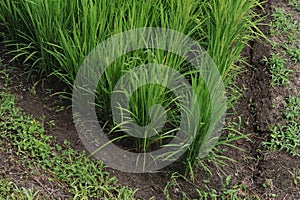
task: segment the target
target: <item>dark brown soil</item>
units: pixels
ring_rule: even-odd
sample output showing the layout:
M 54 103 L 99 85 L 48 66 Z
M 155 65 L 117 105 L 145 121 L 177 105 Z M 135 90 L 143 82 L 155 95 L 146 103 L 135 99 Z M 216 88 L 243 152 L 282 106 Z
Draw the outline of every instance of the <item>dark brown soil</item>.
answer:
M 231 148 L 222 154 L 238 161 L 236 162 L 228 162 L 228 166 L 223 166 L 221 170 L 210 163 L 213 175 L 211 176 L 201 168 L 195 170 L 195 182 L 189 181 L 180 178 L 176 179 L 178 184 L 168 189 L 172 199 L 182 199 L 181 189 L 191 198 L 199 198 L 194 188 L 198 187 L 204 189 L 206 185 L 212 188 L 221 189 L 228 175 L 232 176 L 231 185 L 245 185 L 249 189 L 245 192 L 240 191 L 241 196 L 257 195 L 261 199 L 272 199 L 270 194 L 276 194 L 275 199 L 300 199 L 300 186 L 295 184 L 294 178 L 290 172 L 300 169 L 300 160 L 284 153 L 267 151 L 261 145 L 261 141 L 267 141 L 270 134 L 269 125 L 276 123 L 281 114 L 281 106 L 273 108 L 273 103 L 289 95 L 285 89 L 275 88 L 270 88 L 270 76 L 269 67 L 262 61 L 264 56 L 269 57 L 271 48 L 267 41 L 261 42 L 253 41 L 243 52 L 250 66 L 245 67 L 245 71 L 237 77 L 235 81 L 240 88 L 244 88 L 242 95 L 235 106 L 236 113 L 232 115 L 232 120 L 238 120 L 238 116 L 242 117 L 241 132 L 247 134 L 251 133 L 250 140 L 240 140 L 234 144 L 246 150 L 242 151 Z M 44 79 L 28 80 L 19 68 L 10 72 L 10 82 L 7 89 L 18 97 L 18 104 L 24 111 L 38 119 L 45 125 L 47 134 L 55 136 L 60 144 L 65 140 L 69 140 L 73 148 L 80 150 L 84 149 L 73 125 L 70 102 L 55 95 L 56 88 L 64 87 L 58 83 L 54 85 L 50 78 Z M 133 188 L 140 188 L 135 197 L 143 199 L 165 199 L 164 190 L 172 175 L 171 171 L 166 171 L 150 174 L 130 174 L 110 169 L 106 169 L 112 174 L 116 176 L 120 183 Z M 67 193 L 58 188 L 46 179 L 49 174 L 43 172 L 44 176 L 35 176 L 28 179 L 28 183 L 47 193 L 47 188 L 57 192 L 52 194 L 57 197 L 67 197 Z M 19 171 L 30 172 L 23 166 L 19 166 L 15 163 L 9 163 L 13 167 L 4 166 L 5 155 L 0 154 L 0 169 L 4 167 L 4 172 L 0 171 L 0 177 L 12 177 L 16 182 L 21 184 L 22 175 Z M 265 11 L 270 14 L 274 5 L 286 5 L 286 1 L 269 1 L 265 6 Z M 293 86 L 300 92 L 299 76 L 299 67 L 290 81 Z M 269 35 L 268 26 L 262 26 L 261 28 L 265 34 Z M 0 88 L 4 86 L 5 81 L 0 79 Z M 8 63 L 9 58 L 4 56 L 4 63 Z M 4 70 L 9 66 L 5 64 L 0 70 Z M 50 125 L 52 120 L 56 126 Z M 58 111 L 64 106 L 63 111 Z M 269 17 L 265 22 L 269 23 Z

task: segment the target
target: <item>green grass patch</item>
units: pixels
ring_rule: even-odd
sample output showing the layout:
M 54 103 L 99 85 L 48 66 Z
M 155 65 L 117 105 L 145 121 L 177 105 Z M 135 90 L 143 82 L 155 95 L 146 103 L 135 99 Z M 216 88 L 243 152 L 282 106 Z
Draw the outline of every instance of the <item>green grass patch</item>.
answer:
M 288 6 L 289 4 L 291 6 L 299 12 L 300 12 L 300 1 L 298 0 L 289 0 Z
M 0 199 L 19 200 L 30 200 L 39 199 L 39 191 L 36 191 L 32 188 L 19 187 L 14 183 L 8 179 L 0 179 Z
M 284 106 L 283 111 L 286 122 L 282 125 L 276 125 L 272 127 L 271 128 L 270 142 L 263 142 L 262 144 L 272 150 L 277 150 L 284 151 L 292 155 L 293 156 L 299 156 L 300 154 L 300 98 L 297 96 L 289 96 L 284 103 Z
M 284 9 L 282 8 L 275 8 L 275 12 L 272 15 L 272 19 L 270 25 L 270 34 L 274 36 L 283 36 L 287 37 L 289 43 L 293 45 L 297 40 L 298 42 L 298 34 L 300 30 L 300 24 L 299 20 L 295 19 L 293 15 L 290 13 L 286 13 Z
M 291 59 L 295 64 L 299 62 L 300 62 L 300 48 L 298 48 L 294 46 L 288 47 L 290 46 L 285 45 L 286 52 L 287 52 Z
M 293 71 L 293 70 L 287 68 L 286 63 L 287 61 L 279 54 L 272 53 L 270 58 L 266 58 L 265 56 L 264 61 L 270 66 L 271 80 L 271 86 L 284 86 L 288 85 L 290 76 L 292 75 Z
M 84 152 L 80 152 L 73 150 L 67 142 L 62 145 L 55 144 L 55 138 L 45 135 L 43 126 L 36 120 L 31 117 L 24 114 L 23 111 L 15 106 L 15 96 L 1 92 L 0 95 L 0 129 L 1 133 L 0 140 L 6 143 L 11 143 L 14 148 L 14 153 L 22 158 L 22 162 L 27 163 L 29 168 L 34 166 L 51 173 L 55 179 L 65 184 L 69 192 L 73 195 L 74 199 L 102 198 L 107 199 L 132 199 L 135 192 L 127 187 L 121 186 L 118 183 L 115 177 L 104 171 L 104 166 L 102 162 L 89 159 Z M 0 184 L 0 189 L 2 196 L 6 196 L 5 191 L 9 190 L 9 192 L 16 190 L 9 186 L 13 184 Z M 22 193 L 26 189 L 21 189 Z

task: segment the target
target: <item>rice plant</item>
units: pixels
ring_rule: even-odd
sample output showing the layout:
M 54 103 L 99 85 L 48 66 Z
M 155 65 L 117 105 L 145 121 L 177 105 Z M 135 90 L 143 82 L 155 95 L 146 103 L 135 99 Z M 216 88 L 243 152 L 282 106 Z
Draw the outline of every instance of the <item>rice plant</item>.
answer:
M 234 64 L 240 61 L 240 53 L 249 40 L 253 39 L 262 34 L 257 27 L 262 18 L 253 11 L 255 7 L 262 6 L 259 0 L 169 0 L 165 1 L 153 0 L 146 1 L 130 0 L 126 1 L 114 0 L 110 1 L 82 0 L 69 1 L 65 0 L 1 0 L 0 5 L 0 23 L 5 27 L 8 38 L 7 43 L 11 47 L 14 58 L 29 64 L 30 68 L 38 69 L 43 74 L 55 76 L 72 88 L 79 68 L 85 58 L 98 44 L 117 33 L 136 28 L 147 27 L 156 27 L 172 29 L 187 35 L 198 41 L 208 52 L 216 64 L 226 86 L 236 74 L 238 67 Z M 196 118 L 198 127 L 194 134 L 195 138 L 182 160 L 186 167 L 186 171 L 190 171 L 199 159 L 199 153 L 205 146 L 205 138 L 212 137 L 212 131 L 208 127 L 217 125 L 218 120 L 224 113 L 223 105 L 214 105 L 220 108 L 219 112 L 212 113 L 212 104 L 206 82 L 182 58 L 167 51 L 147 49 L 131 52 L 117 59 L 105 72 L 99 81 L 95 103 L 100 123 L 106 127 L 111 138 L 123 138 L 123 142 L 133 141 L 133 151 L 147 152 L 167 144 L 169 140 L 176 136 L 181 118 L 178 111 L 184 108 L 179 105 L 179 99 L 174 95 L 174 91 L 156 84 L 152 84 L 138 88 L 129 99 L 129 108 L 125 111 L 133 119 L 134 123 L 145 126 L 151 122 L 151 116 L 161 119 L 166 119 L 166 126 L 160 131 L 155 132 L 152 137 L 133 138 L 121 132 L 119 128 L 126 120 L 119 123 L 113 120 L 111 106 L 111 99 L 115 88 L 120 78 L 135 67 L 149 63 L 163 64 L 169 66 L 181 73 L 187 78 L 198 97 L 197 105 L 202 115 Z M 162 113 L 152 105 L 162 105 L 166 113 Z M 211 115 L 216 115 L 213 121 Z M 184 111 L 189 113 L 192 109 Z M 132 81 L 136 80 L 132 76 Z
M 248 42 L 258 36 L 263 36 L 257 25 L 261 23 L 262 17 L 254 12 L 254 8 L 261 8 L 261 2 L 254 0 L 246 1 L 243 0 L 239 1 L 231 0 L 211 0 L 213 1 L 208 1 L 204 8 L 206 15 L 206 19 L 199 29 L 206 34 L 205 40 L 202 41 L 202 45 L 207 48 L 208 53 L 212 57 L 224 79 L 225 84 L 227 85 L 237 73 L 239 68 L 236 64 L 237 61 L 242 61 L 240 56 L 241 52 Z M 204 145 L 201 139 L 204 134 L 198 132 L 190 150 L 187 153 L 185 161 L 188 161 L 185 166 L 190 167 L 190 171 L 199 158 L 199 151 Z

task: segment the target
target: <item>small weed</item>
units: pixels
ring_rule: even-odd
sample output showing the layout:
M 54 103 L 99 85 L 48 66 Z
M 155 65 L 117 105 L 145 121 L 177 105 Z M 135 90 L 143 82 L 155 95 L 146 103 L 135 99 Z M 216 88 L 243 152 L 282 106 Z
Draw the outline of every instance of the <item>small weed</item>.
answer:
M 300 62 L 300 49 L 296 47 L 290 47 L 287 45 L 283 46 L 285 47 L 286 51 L 289 55 L 294 63 Z
M 273 187 L 273 180 L 272 179 L 269 179 L 265 180 L 265 181 L 262 185 L 263 188 L 269 188 Z
M 300 169 L 295 169 L 292 171 L 288 170 L 288 171 L 291 175 L 293 179 L 293 182 L 296 186 L 300 184 Z
M 272 198 L 276 198 L 277 196 L 277 195 L 273 193 L 269 193 L 268 196 Z
M 273 50 L 277 50 L 276 49 L 281 47 L 282 45 L 280 43 L 273 41 L 271 41 L 271 45 Z
M 278 54 L 271 54 L 271 58 L 267 59 L 269 58 L 264 57 L 264 61 L 269 65 L 270 65 L 270 70 L 272 79 L 271 80 L 271 86 L 277 85 L 280 86 L 284 86 L 288 84 L 289 82 L 289 78 L 291 75 L 293 71 L 293 70 L 287 68 L 286 65 L 286 60 L 283 58 Z
M 7 87 L 9 85 L 10 81 L 9 70 L 5 69 L 1 69 L 0 74 L 0 79 L 3 79 L 4 81 L 4 86 Z M 1 68 L 1 63 L 0 66 Z
M 53 129 L 55 126 L 55 120 L 50 120 L 47 122 L 45 123 L 50 127 L 48 128 Z
M 181 194 L 181 199 L 189 199 L 186 193 L 182 190 L 180 185 L 177 181 L 178 178 L 182 178 L 184 179 L 186 178 L 177 173 L 173 173 L 170 179 L 166 185 L 163 191 L 166 199 L 169 200 L 173 199 L 172 198 L 169 192 L 169 191 L 171 188 L 175 190 L 173 191 L 177 191 L 176 192 Z

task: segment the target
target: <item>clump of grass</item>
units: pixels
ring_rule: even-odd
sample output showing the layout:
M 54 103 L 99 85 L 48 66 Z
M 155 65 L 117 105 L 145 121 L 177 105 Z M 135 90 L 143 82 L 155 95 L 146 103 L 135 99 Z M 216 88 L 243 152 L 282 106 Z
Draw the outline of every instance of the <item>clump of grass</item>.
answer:
M 142 1 L 130 0 L 125 2 L 121 1 L 112 1 L 78 0 L 71 4 L 67 1 L 59 0 L 32 1 L 10 0 L 1 0 L 0 5 L 0 21 L 6 28 L 11 40 L 6 42 L 16 50 L 10 52 L 16 55 L 12 58 L 30 63 L 31 68 L 37 69 L 42 73 L 56 76 L 72 88 L 78 70 L 85 57 L 100 43 L 112 35 L 135 28 L 146 27 L 158 27 L 172 29 L 185 34 L 200 42 L 214 61 L 226 86 L 235 75 L 238 69 L 235 63 L 240 60 L 240 54 L 248 41 L 262 34 L 256 26 L 262 19 L 253 10 L 262 4 L 257 0 L 207 0 L 203 1 L 183 0 L 160 1 L 156 0 Z M 208 127 L 217 124 L 211 120 L 211 106 L 207 87 L 199 75 L 190 75 L 194 72 L 179 58 L 167 52 L 156 50 L 142 50 L 128 54 L 117 59 L 109 68 L 99 82 L 97 90 L 96 105 L 100 117 L 104 116 L 102 124 L 108 124 L 108 129 L 115 130 L 121 125 L 112 121 L 110 106 L 112 92 L 118 80 L 128 71 L 139 65 L 152 62 L 171 66 L 186 76 L 192 84 L 192 88 L 199 97 L 198 105 L 203 114 L 196 123 L 202 126 L 195 132 L 195 139 L 182 160 L 186 167 L 186 171 L 190 171 L 199 159 L 199 153 L 204 147 L 205 138 L 213 137 L 212 132 Z M 149 123 L 149 117 L 150 107 L 154 104 L 161 104 L 167 107 L 168 113 L 167 122 L 172 128 L 168 133 L 159 133 L 156 138 L 136 139 L 134 147 L 146 153 L 153 144 L 160 146 L 163 139 L 172 137 L 180 120 L 178 113 L 178 102 L 168 89 L 151 85 L 137 91 L 130 100 L 131 107 L 128 111 L 138 124 L 145 125 Z M 216 113 L 213 119 L 217 121 L 224 113 L 224 109 L 219 109 L 223 112 Z
M 299 22 L 296 20 L 294 20 L 292 15 L 290 14 L 292 13 L 286 13 L 283 8 L 276 8 L 274 13 L 272 15 L 272 20 L 270 26 L 270 30 L 272 35 L 281 33 L 286 34 L 299 30 Z
M 104 166 L 102 162 L 89 159 L 84 152 L 78 152 L 72 149 L 66 141 L 64 145 L 54 145 L 54 138 L 45 135 L 43 126 L 31 117 L 24 114 L 20 109 L 15 107 L 15 97 L 12 95 L 0 92 L 0 114 L 1 118 L 0 125 L 1 135 L 0 137 L 1 141 L 5 141 L 11 143 L 15 149 L 14 153 L 18 155 L 27 163 L 29 168 L 30 166 L 38 167 L 42 170 L 46 170 L 53 175 L 56 179 L 65 184 L 69 192 L 73 195 L 74 199 L 97 198 L 122 199 L 132 199 L 135 192 L 127 187 L 123 187 L 119 185 L 115 177 L 104 171 Z M 6 189 L 0 186 L 0 191 Z M 7 193 L 3 193 L 4 197 Z
M 289 47 L 288 45 L 284 45 L 285 48 L 287 53 L 288 53 L 293 62 L 296 63 L 300 62 L 300 49 L 294 46 Z
M 265 56 L 264 60 L 269 66 L 270 64 L 271 82 L 271 86 L 276 86 L 274 85 L 280 86 L 284 86 L 288 84 L 289 83 L 289 79 L 290 77 L 293 72 L 293 70 L 287 68 L 286 65 L 286 61 L 280 54 L 276 54 L 272 53 L 270 58 L 266 58 Z
M 34 189 L 32 188 L 19 187 L 14 183 L 8 179 L 0 179 L 0 198 L 2 199 L 21 200 L 30 200 L 39 199 L 39 191 L 34 191 Z
M 289 0 L 289 1 L 288 5 L 292 6 L 294 8 L 299 12 L 300 12 L 300 1 L 298 0 Z
M 267 146 L 269 149 L 273 150 L 277 150 L 284 151 L 294 156 L 299 156 L 300 154 L 299 152 L 300 146 L 300 100 L 298 96 L 289 96 L 284 104 L 283 113 L 287 123 L 281 126 L 275 126 L 271 127 L 271 131 L 270 140 L 269 142 L 263 142 L 263 145 Z
M 288 40 L 288 42 L 294 44 L 297 40 L 297 36 L 300 29 L 300 24 L 298 20 L 294 19 L 291 13 L 286 13 L 283 8 L 276 8 L 274 13 L 272 15 L 272 19 L 270 25 L 270 34 L 272 35 L 281 36 L 287 36 Z

